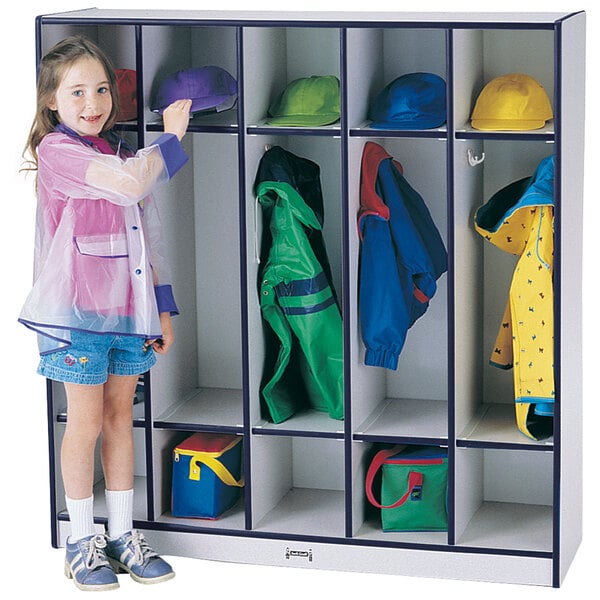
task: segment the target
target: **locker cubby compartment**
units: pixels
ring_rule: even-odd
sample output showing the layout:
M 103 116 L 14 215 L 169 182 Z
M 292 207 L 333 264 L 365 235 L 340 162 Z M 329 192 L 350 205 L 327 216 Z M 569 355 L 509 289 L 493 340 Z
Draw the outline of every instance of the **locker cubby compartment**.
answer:
M 353 446 L 352 467 L 352 496 L 353 538 L 359 542 L 365 541 L 381 543 L 382 545 L 409 544 L 444 546 L 448 544 L 448 533 L 444 531 L 400 532 L 383 531 L 381 520 L 381 509 L 372 506 L 367 497 L 365 489 L 367 472 L 375 454 L 382 449 L 392 448 L 394 444 L 355 442 Z M 381 495 L 381 468 L 373 481 L 373 493 L 376 500 L 380 501 Z M 425 445 L 437 446 L 434 442 Z
M 153 433 L 154 462 L 155 502 L 156 522 L 175 527 L 182 527 L 186 529 L 231 530 L 244 530 L 246 521 L 245 514 L 245 488 L 242 486 L 240 497 L 234 505 L 215 519 L 174 517 L 171 512 L 172 500 L 173 454 L 174 449 L 186 439 L 195 433 L 194 431 L 175 431 L 155 429 Z
M 554 32 L 550 29 L 458 29 L 453 32 L 454 106 L 455 129 L 458 137 L 476 134 L 493 137 L 494 132 L 476 130 L 471 125 L 471 114 L 480 93 L 486 84 L 496 77 L 511 73 L 521 73 L 531 76 L 543 86 L 554 109 L 554 87 L 555 83 L 554 70 L 555 51 L 554 46 Z M 554 134 L 554 120 L 549 120 L 542 129 L 514 132 L 518 136 L 546 136 Z M 505 135 L 510 132 L 498 132 Z
M 267 258 L 260 259 L 264 228 L 270 225 L 263 223 L 263 210 L 254 192 L 254 184 L 260 161 L 268 149 L 277 146 L 301 158 L 307 159 L 317 164 L 320 170 L 320 179 L 323 201 L 323 219 L 322 234 L 329 262 L 334 290 L 340 308 L 342 295 L 342 266 L 343 262 L 342 231 L 341 150 L 340 140 L 332 137 L 305 135 L 253 135 L 246 138 L 246 162 L 247 186 L 246 195 L 248 302 L 248 320 L 250 424 L 264 433 L 321 433 L 336 437 L 343 437 L 344 421 L 331 418 L 328 413 L 307 408 L 281 423 L 274 424 L 263 402 L 261 392 L 270 368 L 268 339 L 272 334 L 270 326 L 263 317 L 260 305 L 261 275 Z
M 518 430 L 514 412 L 514 374 L 512 369 L 500 369 L 489 364 L 508 298 L 512 279 L 519 256 L 505 252 L 483 238 L 474 228 L 474 218 L 477 210 L 497 192 L 513 182 L 533 174 L 541 160 L 555 152 L 554 144 L 547 141 L 523 140 L 456 140 L 454 207 L 455 231 L 455 334 L 454 350 L 456 359 L 456 430 L 459 445 L 485 444 L 526 445 L 552 445 L 552 437 L 537 441 L 532 440 Z M 468 160 L 469 151 L 473 156 L 484 157 L 484 161 L 472 167 Z
M 111 62 L 114 69 L 123 69 L 136 70 L 136 58 L 135 27 L 130 25 L 112 24 L 55 24 L 44 27 L 41 37 L 41 48 L 43 55 L 55 44 L 68 37 L 78 35 L 84 36 L 99 46 L 106 54 Z M 131 120 L 117 123 L 116 129 L 135 129 L 137 125 L 137 120 Z
M 258 533 L 299 535 L 308 537 L 343 538 L 345 534 L 344 441 L 312 437 L 267 436 L 252 435 L 252 529 Z
M 157 425 L 164 428 L 185 429 L 193 425 L 199 427 L 216 427 L 233 432 L 241 430 L 243 424 L 242 365 L 242 327 L 240 282 L 240 224 L 238 166 L 237 156 L 238 136 L 219 133 L 194 133 L 184 137 L 184 146 L 190 158 L 188 163 L 169 184 L 160 188 L 154 196 L 160 207 L 165 240 L 169 240 L 165 250 L 171 268 L 173 287 L 180 314 L 171 318 L 176 340 L 167 354 L 159 357 L 152 373 L 152 392 L 153 416 Z
M 457 545 L 478 548 L 501 549 L 517 552 L 552 553 L 553 535 L 553 452 L 527 450 L 469 449 L 459 448 L 456 453 L 455 517 Z
M 357 218 L 360 207 L 360 178 L 361 162 L 365 141 L 361 138 L 352 138 L 349 147 L 349 217 L 350 305 L 349 314 L 352 423 L 355 436 L 390 438 L 415 438 L 448 439 L 448 305 L 447 272 L 437 280 L 437 290 L 423 316 L 409 329 L 395 370 L 365 365 L 365 346 L 360 327 L 358 299 L 360 283 L 359 269 L 361 246 L 357 228 Z M 380 145 L 402 166 L 405 179 L 423 199 L 444 242 L 448 249 L 446 143 L 437 139 L 390 137 L 370 140 Z
M 148 521 L 147 494 L 147 470 L 145 435 L 145 429 L 135 426 L 133 431 L 135 456 L 134 465 L 134 480 L 133 517 L 134 521 Z M 108 516 L 105 498 L 106 485 L 102 468 L 100 450 L 101 441 L 99 440 L 96 447 L 94 458 L 94 474 L 93 489 L 94 503 L 93 507 L 94 513 L 94 519 L 96 523 L 106 523 Z M 55 464 L 56 508 L 57 518 L 61 521 L 69 521 L 65 500 L 65 494 L 60 465 L 60 450 L 65 430 L 65 424 L 59 423 L 54 427 L 55 449 L 55 455 L 54 460 Z
M 446 40 L 447 33 L 445 29 L 429 28 L 403 28 L 351 28 L 347 30 L 347 77 L 348 99 L 348 122 L 350 129 L 350 135 L 382 135 L 381 129 L 370 129 L 369 109 L 377 96 L 387 85 L 399 77 L 410 73 L 423 72 L 432 73 L 447 81 L 446 68 L 447 63 Z M 447 128 L 445 123 L 438 128 L 419 130 L 392 130 L 394 135 L 433 136 L 445 137 Z
M 248 133 L 272 133 L 276 135 L 277 130 L 286 130 L 299 131 L 313 130 L 329 135 L 340 134 L 340 122 L 317 127 L 278 127 L 267 124 L 269 107 L 291 82 L 297 79 L 306 77 L 332 75 L 340 79 L 340 30 L 336 28 L 302 27 L 245 27 L 244 32 L 244 92 L 245 120 Z
M 209 66 L 219 67 L 227 71 L 237 82 L 238 78 L 237 70 L 238 56 L 237 28 L 232 26 L 211 27 L 179 25 L 163 26 L 146 25 L 142 29 L 142 39 L 144 74 L 144 88 L 143 95 L 145 110 L 146 127 L 150 131 L 161 131 L 163 126 L 160 114 L 152 111 L 154 96 L 161 81 L 166 77 L 178 71 Z M 231 108 L 222 112 L 204 111 L 193 113 L 188 131 L 200 131 L 223 130 L 227 132 L 236 132 L 238 122 L 237 103 Z

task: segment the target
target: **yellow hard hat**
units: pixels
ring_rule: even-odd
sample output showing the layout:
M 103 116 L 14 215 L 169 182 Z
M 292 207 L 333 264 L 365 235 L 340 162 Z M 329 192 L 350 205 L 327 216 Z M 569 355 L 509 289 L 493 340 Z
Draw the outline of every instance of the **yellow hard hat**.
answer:
M 529 75 L 518 73 L 511 73 L 494 78 L 482 90 L 477 100 L 471 116 L 471 124 L 475 129 L 484 130 L 529 130 L 538 129 L 544 126 L 546 121 L 553 118 L 552 106 L 547 94 L 542 85 L 535 79 Z

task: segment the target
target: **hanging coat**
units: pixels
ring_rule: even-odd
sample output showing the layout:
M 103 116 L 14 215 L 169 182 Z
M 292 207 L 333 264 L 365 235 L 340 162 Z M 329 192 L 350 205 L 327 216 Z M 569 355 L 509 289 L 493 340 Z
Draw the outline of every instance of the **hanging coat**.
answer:
M 261 311 L 266 324 L 266 358 L 262 389 L 262 397 L 272 421 L 278 424 L 306 407 L 325 412 L 335 419 L 343 419 L 343 341 L 341 313 L 337 303 L 322 235 L 323 207 L 319 166 L 276 146 L 266 152 L 260 163 L 255 184 L 255 193 L 263 209 L 263 230 L 259 292 Z
M 361 244 L 359 299 L 361 334 L 366 348 L 364 364 L 395 370 L 409 329 L 426 311 L 437 289 L 437 280 L 447 269 L 447 255 L 442 239 L 422 198 L 409 184 L 403 176 L 402 166 L 390 156 L 384 148 L 369 141 L 364 148 L 361 168 L 360 209 L 358 217 L 358 227 Z
M 509 297 L 490 361 L 493 366 L 505 369 L 514 368 L 514 389 L 517 425 L 520 431 L 531 439 L 542 439 L 551 435 L 554 397 L 554 340 L 553 287 L 554 157 L 550 156 L 541 161 L 532 177 L 513 182 L 498 192 L 475 214 L 475 228 L 487 240 L 503 250 L 519 257 L 510 286 Z

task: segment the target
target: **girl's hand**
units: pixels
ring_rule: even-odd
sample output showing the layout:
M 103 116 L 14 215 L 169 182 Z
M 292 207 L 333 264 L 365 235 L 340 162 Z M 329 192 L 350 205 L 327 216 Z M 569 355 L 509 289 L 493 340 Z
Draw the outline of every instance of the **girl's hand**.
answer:
M 189 99 L 175 101 L 164 110 L 163 115 L 164 129 L 165 133 L 170 133 L 175 134 L 180 141 L 185 136 L 189 122 L 190 112 L 192 101 Z
M 159 315 L 162 334 L 162 338 L 155 340 L 151 340 L 147 343 L 159 354 L 166 354 L 171 346 L 174 342 L 174 334 L 172 326 L 170 313 L 164 312 Z

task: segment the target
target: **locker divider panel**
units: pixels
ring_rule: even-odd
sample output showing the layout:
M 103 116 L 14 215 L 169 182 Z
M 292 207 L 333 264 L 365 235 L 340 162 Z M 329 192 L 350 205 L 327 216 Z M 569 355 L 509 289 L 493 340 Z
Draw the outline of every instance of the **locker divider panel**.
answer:
M 563 92 L 557 95 L 559 120 L 557 124 L 557 192 L 559 199 L 557 239 L 561 240 L 556 268 L 560 284 L 556 299 L 560 309 L 560 322 L 557 327 L 559 349 L 556 353 L 560 380 L 559 417 L 555 424 L 555 492 L 557 496 L 555 503 L 555 587 L 560 585 L 580 543 L 582 532 L 582 498 L 580 491 L 583 485 L 582 461 L 583 397 L 583 360 L 581 342 L 583 324 L 582 313 L 582 244 L 570 243 L 567 232 L 580 230 L 583 219 L 583 157 L 573 150 L 584 136 L 584 117 L 585 111 L 583 94 L 568 93 L 574 89 L 583 91 L 585 84 L 585 14 L 581 13 L 570 19 L 561 21 L 557 26 L 556 61 L 557 88 Z

